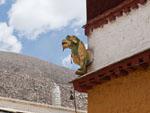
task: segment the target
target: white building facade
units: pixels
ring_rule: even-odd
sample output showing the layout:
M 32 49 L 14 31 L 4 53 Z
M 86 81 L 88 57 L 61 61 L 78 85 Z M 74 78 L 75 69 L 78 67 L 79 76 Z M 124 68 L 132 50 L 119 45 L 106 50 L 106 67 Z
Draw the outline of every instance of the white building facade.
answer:
M 132 10 L 130 12 L 126 13 L 123 12 L 121 16 L 117 17 L 117 15 L 115 21 L 109 21 L 108 19 L 108 23 L 98 27 L 94 28 L 90 31 L 88 35 L 89 39 L 89 48 L 91 48 L 94 52 L 94 61 L 90 71 L 94 71 L 98 69 L 114 63 L 123 59 L 131 56 L 145 50 L 150 48 L 150 1 L 148 0 L 146 4 L 144 5 L 138 4 L 138 8 L 134 9 L 131 8 L 130 10 Z

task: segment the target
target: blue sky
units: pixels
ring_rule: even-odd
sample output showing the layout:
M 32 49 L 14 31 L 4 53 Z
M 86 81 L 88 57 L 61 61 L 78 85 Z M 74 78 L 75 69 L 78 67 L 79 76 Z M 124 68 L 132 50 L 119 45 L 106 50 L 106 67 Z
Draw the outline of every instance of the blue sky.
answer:
M 71 51 L 67 50 L 64 52 L 62 51 L 61 42 L 67 35 L 74 35 L 78 36 L 87 46 L 87 39 L 85 35 L 84 34 L 84 30 L 82 27 L 86 22 L 86 11 L 85 4 L 86 6 L 85 0 L 29 0 L 0 0 L 0 50 L 2 51 L 6 51 L 13 52 L 30 56 L 32 56 L 48 61 L 48 62 L 67 67 L 71 69 L 76 69 L 77 67 L 73 64 L 71 64 L 70 57 L 70 52 Z

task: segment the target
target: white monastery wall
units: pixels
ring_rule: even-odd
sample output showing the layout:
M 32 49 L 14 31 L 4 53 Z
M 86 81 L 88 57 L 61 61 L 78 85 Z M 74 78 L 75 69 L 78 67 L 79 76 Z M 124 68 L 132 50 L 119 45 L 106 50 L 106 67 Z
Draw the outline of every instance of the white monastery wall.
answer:
M 101 68 L 118 61 L 131 56 L 142 51 L 150 48 L 150 1 L 147 1 L 149 2 L 145 5 L 144 6 L 140 5 L 138 9 L 133 10 L 129 13 L 117 18 L 116 21 L 110 22 L 103 27 L 95 29 L 93 31 L 89 37 L 89 47 L 93 49 L 94 53 L 94 62 L 92 66 L 90 71 L 94 71 Z

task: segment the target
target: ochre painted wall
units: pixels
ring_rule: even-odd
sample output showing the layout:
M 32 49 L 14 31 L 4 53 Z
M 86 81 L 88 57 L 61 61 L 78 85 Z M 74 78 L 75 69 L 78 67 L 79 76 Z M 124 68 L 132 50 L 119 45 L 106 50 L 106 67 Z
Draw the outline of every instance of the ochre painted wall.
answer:
M 129 75 L 125 77 L 121 77 L 116 79 L 112 79 L 112 80 L 105 83 L 101 85 L 99 85 L 88 91 L 88 103 L 89 101 L 88 109 L 88 113 L 150 113 L 150 69 L 146 70 L 140 70 L 142 69 L 138 70 L 129 74 Z

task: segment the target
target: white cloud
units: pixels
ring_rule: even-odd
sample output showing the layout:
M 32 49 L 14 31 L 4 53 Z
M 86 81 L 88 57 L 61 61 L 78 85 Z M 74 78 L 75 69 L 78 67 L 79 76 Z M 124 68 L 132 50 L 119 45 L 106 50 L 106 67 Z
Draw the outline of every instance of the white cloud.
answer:
M 79 36 L 80 32 L 81 31 L 77 28 L 74 28 L 74 34 L 77 36 Z
M 84 44 L 86 49 L 88 49 L 88 44 L 84 43 L 86 44 Z
M 86 0 L 16 0 L 16 1 L 12 6 L 11 10 L 9 12 L 9 23 L 15 30 L 19 31 L 22 35 L 26 35 L 27 36 L 31 39 L 33 39 L 37 38 L 39 34 L 46 32 L 49 30 L 53 30 L 60 29 L 68 25 L 81 25 L 85 24 L 86 10 Z
M 72 61 L 71 55 L 69 55 L 63 59 L 62 62 L 63 66 L 70 68 L 72 68 L 71 60 Z
M 0 5 L 4 4 L 5 2 L 5 0 L 0 0 Z
M 13 29 L 10 27 L 6 25 L 8 24 L 4 23 L 0 23 L 0 51 L 6 51 L 15 52 L 19 53 L 20 52 L 22 47 L 21 44 L 13 34 Z

